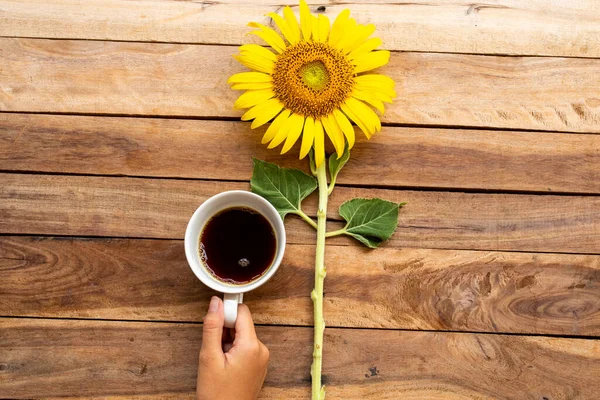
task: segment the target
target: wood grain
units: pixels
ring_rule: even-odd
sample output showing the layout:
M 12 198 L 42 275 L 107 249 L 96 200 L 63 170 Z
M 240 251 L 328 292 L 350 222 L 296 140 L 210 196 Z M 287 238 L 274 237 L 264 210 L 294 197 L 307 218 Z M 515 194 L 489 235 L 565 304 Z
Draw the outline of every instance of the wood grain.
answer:
M 597 300 L 600 289 L 600 256 L 571 255 L 388 248 L 370 251 L 358 247 L 328 246 L 326 254 L 327 276 L 325 288 L 325 312 L 327 326 L 406 329 L 600 336 L 600 304 Z M 27 316 L 61 318 L 86 318 L 124 320 L 201 321 L 211 296 L 216 294 L 200 283 L 188 267 L 181 240 L 155 240 L 1 237 L 0 242 L 0 270 L 1 316 Z M 279 271 L 266 285 L 244 296 L 256 322 L 261 324 L 312 325 L 312 304 L 310 295 L 313 285 L 313 267 L 314 245 L 287 245 L 285 258 Z
M 24 39 L 0 38 L 0 63 L 4 66 L 0 72 L 0 111 L 10 111 L 210 117 L 239 117 L 242 113 L 231 108 L 238 93 L 228 88 L 226 81 L 231 74 L 245 70 L 231 56 L 237 52 L 236 47 L 90 41 Z M 599 133 L 600 127 L 600 59 L 532 57 L 524 58 L 406 52 L 394 53 L 389 64 L 380 70 L 397 81 L 398 99 L 388 109 L 382 121 L 391 123 L 530 129 Z
M 251 156 L 268 160 L 284 166 L 305 168 L 307 161 L 298 161 L 288 154 L 282 156 L 276 151 L 270 151 L 258 142 L 263 130 L 253 132 L 248 123 L 216 121 L 17 114 L 0 114 L 0 170 L 41 172 L 239 180 L 250 180 L 252 168 Z M 371 141 L 361 138 L 353 150 L 352 159 L 338 179 L 338 183 L 369 186 L 375 183 L 380 186 L 403 187 L 457 188 L 582 193 L 600 193 L 600 135 L 467 130 L 453 129 L 383 127 L 382 134 Z
M 600 235 L 600 196 L 555 196 L 406 191 L 338 187 L 332 196 L 329 217 L 340 219 L 335 212 L 343 201 L 356 197 L 379 197 L 397 202 L 409 202 L 401 211 L 398 230 L 387 245 L 396 248 L 411 247 L 486 250 L 507 250 L 582 253 L 598 254 Z M 182 238 L 189 218 L 200 204 L 209 197 L 225 190 L 248 189 L 248 182 L 195 181 L 185 180 L 19 174 L 0 174 L 0 232 L 11 234 L 25 234 L 165 238 Z M 290 243 L 313 244 L 315 240 L 314 230 L 300 220 L 291 217 L 286 220 Z M 303 208 L 314 216 L 316 207 L 316 196 L 311 196 Z M 342 238 L 331 242 L 339 244 L 356 244 L 349 239 Z M 340 224 L 332 223 L 330 228 L 337 229 Z
M 353 16 L 361 23 L 374 23 L 377 27 L 376 35 L 382 38 L 385 48 L 406 51 L 564 56 L 585 57 L 600 57 L 600 11 L 595 0 L 580 0 L 573 2 L 540 0 L 523 2 L 516 0 L 499 0 L 484 4 L 472 4 L 454 0 L 396 2 L 383 0 L 366 2 L 340 1 L 312 2 L 312 12 L 324 5 L 320 12 L 333 19 L 343 9 L 350 8 Z M 219 44 L 238 44 L 256 41 L 245 35 L 248 30 L 246 24 L 251 20 L 275 26 L 265 14 L 272 11 L 281 13 L 283 4 L 290 4 L 297 10 L 297 0 L 267 1 L 262 0 L 205 2 L 95 0 L 78 3 L 71 0 L 59 0 L 43 3 L 33 0 L 2 0 L 0 4 L 0 36 L 57 38 Z
M 473 334 L 377 331 L 376 339 L 372 330 L 327 329 L 325 336 L 323 371 L 330 399 L 413 399 L 434 398 L 455 399 L 540 398 L 563 399 L 593 399 L 597 393 L 597 378 L 600 373 L 600 343 L 595 340 L 569 339 Z M 112 396 L 192 393 L 195 389 L 197 358 L 201 337 L 201 325 L 191 325 L 143 323 L 2 319 L 2 340 L 0 344 L 0 395 L 11 398 L 52 397 Z M 262 398 L 308 399 L 310 392 L 308 374 L 311 357 L 312 330 L 305 328 L 259 327 L 258 335 L 271 350 L 270 367 Z

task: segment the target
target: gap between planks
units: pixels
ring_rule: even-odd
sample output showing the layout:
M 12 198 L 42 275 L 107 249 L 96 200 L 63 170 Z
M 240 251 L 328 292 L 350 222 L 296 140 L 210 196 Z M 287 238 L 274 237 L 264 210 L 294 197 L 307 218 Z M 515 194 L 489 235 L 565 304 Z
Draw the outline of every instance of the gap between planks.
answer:
M 377 28 L 375 35 L 382 38 L 386 49 L 435 52 L 480 53 L 591 57 L 600 55 L 597 38 L 599 16 L 594 0 L 580 0 L 575 3 L 539 1 L 497 0 L 493 5 L 464 3 L 459 1 L 437 1 L 418 0 L 407 3 L 388 1 L 362 2 L 341 1 L 309 2 L 310 9 L 333 19 L 343 8 L 350 8 L 353 16 L 360 23 L 374 23 Z M 157 1 L 151 3 L 130 1 L 126 4 L 114 0 L 90 1 L 76 7 L 71 2 L 57 1 L 42 5 L 29 1 L 0 2 L 5 12 L 0 29 L 0 35 L 29 37 L 160 42 L 203 43 L 234 45 L 260 41 L 245 34 L 250 30 L 245 25 L 251 20 L 274 27 L 273 21 L 264 14 L 270 11 L 281 14 L 283 5 L 289 4 L 297 14 L 297 1 L 272 2 L 258 1 L 179 2 Z M 119 18 L 114 18 L 114 9 L 119 9 Z
M 165 44 L 170 44 L 196 46 L 234 47 L 238 47 L 242 44 L 217 43 L 203 42 L 167 41 L 159 41 L 155 40 L 151 41 L 106 39 L 65 38 L 26 36 L 0 35 L 0 38 L 13 39 L 53 40 L 60 41 L 104 42 L 125 43 L 142 43 Z M 474 52 L 433 51 L 416 50 L 386 49 L 392 53 L 403 53 L 407 52 L 419 54 L 463 55 L 470 56 L 521 58 L 552 58 L 575 59 L 600 59 L 600 56 L 593 56 L 557 55 L 535 54 L 514 54 L 504 53 L 484 52 L 480 53 Z M 103 114 L 86 114 L 89 115 L 96 115 L 100 116 Z M 196 117 L 184 117 L 179 118 L 198 118 Z M 109 114 L 114 116 L 119 114 Z M 172 0 L 175 1 L 184 1 L 182 0 Z M 261 45 L 266 46 L 263 42 Z M 153 117 L 161 117 L 159 116 L 150 116 Z
M 505 332 L 476 331 L 460 330 L 426 329 L 389 328 L 383 327 L 365 327 L 345 326 L 327 325 L 326 329 L 355 330 L 390 331 L 407 332 L 442 333 L 473 335 L 495 335 L 525 337 L 539 337 L 556 338 L 580 340 L 600 340 L 600 336 L 567 335 L 565 334 L 549 334 L 527 333 Z M 138 323 L 142 324 L 146 323 L 188 325 L 202 325 L 202 322 L 197 321 L 145 320 L 112 319 L 102 318 L 53 317 L 44 317 L 24 315 L 15 316 L 7 315 L 9 316 L 0 315 L 0 319 L 50 320 L 69 321 L 109 322 L 124 323 Z M 314 326 L 287 324 L 275 324 L 255 323 L 254 325 L 258 327 L 272 327 L 310 329 L 314 329 Z
M 132 113 L 128 114 L 110 113 L 76 112 L 42 111 L 38 111 L 0 110 L 0 114 L 64 116 L 87 117 L 110 118 L 154 119 L 173 120 L 208 121 L 225 122 L 243 122 L 239 117 L 233 116 L 204 116 L 182 115 L 158 114 L 138 114 Z M 510 132 L 548 133 L 555 134 L 596 134 L 600 135 L 600 125 L 597 132 L 592 131 L 584 132 L 573 130 L 557 130 L 534 128 L 524 128 L 514 127 L 465 125 L 414 123 L 403 123 L 399 122 L 381 121 L 382 127 L 415 128 L 458 130 L 487 131 Z M 360 128 L 354 125 L 355 130 Z
M 89 235 L 42 234 L 32 233 L 12 233 L 0 232 L 0 238 L 14 237 L 31 238 L 42 238 L 58 240 L 96 240 L 94 239 L 119 240 L 164 241 L 179 241 L 183 243 L 183 239 L 179 237 L 147 237 L 125 236 L 117 236 L 105 235 L 101 236 Z M 600 255 L 600 253 L 592 253 L 580 252 L 576 253 L 570 252 L 534 250 L 496 250 L 471 248 L 449 247 L 442 247 L 428 246 L 426 250 L 472 251 L 476 252 L 495 251 L 506 253 L 537 254 L 548 255 L 568 255 L 595 256 Z M 338 246 L 342 247 L 349 246 L 358 246 L 358 244 L 352 241 L 339 241 L 327 244 L 328 248 L 334 246 Z M 292 243 L 297 246 L 313 246 L 312 244 L 304 243 Z M 334 219 L 328 218 L 328 223 L 333 223 L 340 222 Z M 416 247 L 405 247 L 408 249 L 420 249 Z M 296 219 L 300 222 L 300 220 L 293 216 L 289 217 Z
M 402 190 L 406 190 L 418 192 L 440 192 L 457 193 L 480 194 L 503 194 L 518 195 L 561 196 L 576 196 L 599 197 L 600 193 L 586 192 L 550 191 L 520 190 L 509 190 L 487 189 L 452 187 L 420 186 L 395 185 L 365 184 L 336 183 L 336 187 L 363 189 Z M 238 179 L 221 179 L 169 176 L 150 176 L 142 175 L 89 173 L 59 172 L 27 170 L 6 170 L 0 169 L 0 174 L 40 175 L 57 176 L 93 177 L 114 178 L 127 178 L 156 180 L 160 179 L 180 181 L 214 182 L 233 183 L 246 183 L 250 184 L 250 180 Z

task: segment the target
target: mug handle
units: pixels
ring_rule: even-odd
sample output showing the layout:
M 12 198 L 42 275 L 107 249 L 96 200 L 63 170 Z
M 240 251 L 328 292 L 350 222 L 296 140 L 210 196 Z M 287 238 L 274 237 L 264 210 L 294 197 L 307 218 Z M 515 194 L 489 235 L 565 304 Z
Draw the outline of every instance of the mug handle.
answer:
M 234 328 L 236 322 L 238 310 L 238 304 L 243 304 L 243 293 L 236 293 L 232 294 L 228 293 L 224 293 L 224 318 L 225 316 L 224 326 L 227 328 Z

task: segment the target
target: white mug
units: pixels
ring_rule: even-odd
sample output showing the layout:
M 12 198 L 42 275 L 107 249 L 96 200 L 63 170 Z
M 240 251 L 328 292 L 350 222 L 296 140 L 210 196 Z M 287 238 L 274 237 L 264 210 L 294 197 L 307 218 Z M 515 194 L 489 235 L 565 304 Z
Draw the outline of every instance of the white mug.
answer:
M 234 328 L 237 317 L 237 305 L 243 302 L 243 294 L 259 287 L 272 277 L 278 268 L 283 257 L 286 241 L 286 235 L 283 222 L 277 210 L 264 198 L 249 191 L 235 190 L 220 193 L 210 198 L 198 207 L 188 223 L 185 235 L 185 251 L 187 260 L 194 274 L 207 286 L 224 294 L 225 327 Z M 208 221 L 216 214 L 222 210 L 233 207 L 248 207 L 258 212 L 268 220 L 273 228 L 276 236 L 276 251 L 274 259 L 271 265 L 262 276 L 255 280 L 244 284 L 232 284 L 224 282 L 212 275 L 200 259 L 199 250 L 199 241 L 202 230 Z

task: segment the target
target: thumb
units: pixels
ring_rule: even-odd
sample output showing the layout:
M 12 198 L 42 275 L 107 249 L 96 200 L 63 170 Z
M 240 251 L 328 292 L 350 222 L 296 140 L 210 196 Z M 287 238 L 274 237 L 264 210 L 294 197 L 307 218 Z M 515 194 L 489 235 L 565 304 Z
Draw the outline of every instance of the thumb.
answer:
M 236 322 L 235 327 L 235 337 L 234 344 L 255 341 L 257 340 L 257 338 L 253 321 L 249 308 L 244 304 L 240 304 L 238 307 L 238 313 Z
M 203 323 L 203 333 L 201 349 L 201 355 L 209 359 L 223 357 L 222 344 L 222 339 L 224 323 L 224 312 L 223 303 L 221 299 L 215 296 L 214 295 L 211 299 L 208 310 Z

